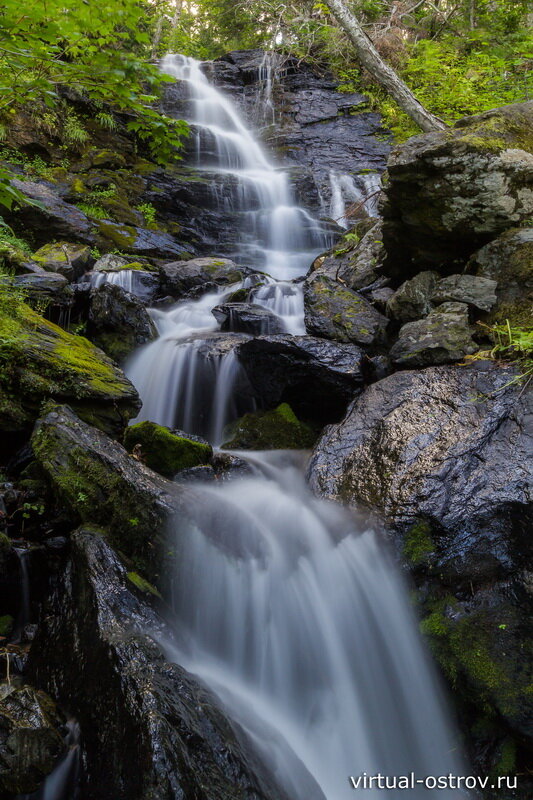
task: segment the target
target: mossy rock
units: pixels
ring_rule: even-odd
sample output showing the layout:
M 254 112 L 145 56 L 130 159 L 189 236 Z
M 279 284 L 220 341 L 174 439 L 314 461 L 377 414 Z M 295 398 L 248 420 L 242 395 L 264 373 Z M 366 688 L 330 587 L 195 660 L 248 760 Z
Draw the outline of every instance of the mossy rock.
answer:
M 135 571 L 127 572 L 127 578 L 136 588 L 138 590 L 144 594 L 146 594 L 161 598 L 160 592 L 150 583 L 144 578 Z
M 14 621 L 13 617 L 10 615 L 4 615 L 0 617 L 0 637 L 8 637 L 11 633 L 13 629 Z
M 72 335 L 41 316 L 21 302 L 17 316 L 0 315 L 0 337 L 5 366 L 0 372 L 0 430 L 17 431 L 29 427 L 37 417 L 42 402 L 50 398 L 66 400 L 75 408 L 82 418 L 107 431 L 119 432 L 136 412 L 140 404 L 136 390 L 122 372 L 104 353 L 83 337 Z
M 402 554 L 409 566 L 415 569 L 417 568 L 430 566 L 435 550 L 435 545 L 433 541 L 433 533 L 431 525 L 426 520 L 419 520 L 408 530 L 403 538 Z
M 124 443 L 127 450 L 131 453 L 135 447 L 140 446 L 140 456 L 147 466 L 162 475 L 171 478 L 179 471 L 208 463 L 212 455 L 212 449 L 209 444 L 191 439 L 173 432 L 170 429 L 149 421 L 145 421 L 129 426 L 125 432 Z
M 48 243 L 37 250 L 31 257 L 39 266 L 49 271 L 63 275 L 71 280 L 78 278 L 89 268 L 89 264 L 91 260 L 91 251 L 89 246 L 83 244 L 60 241 L 61 242 Z
M 283 449 L 308 449 L 312 447 L 317 437 L 316 432 L 307 424 L 300 422 L 288 404 L 283 403 L 273 410 L 246 414 L 236 422 L 229 426 L 225 432 L 229 439 L 222 447 L 226 449 L 260 450 Z

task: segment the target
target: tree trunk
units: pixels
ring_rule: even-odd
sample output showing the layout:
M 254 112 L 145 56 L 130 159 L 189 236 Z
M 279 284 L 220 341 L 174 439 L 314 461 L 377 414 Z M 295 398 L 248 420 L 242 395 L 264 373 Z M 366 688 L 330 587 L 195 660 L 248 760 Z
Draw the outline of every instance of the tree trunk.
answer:
M 397 103 L 423 131 L 428 132 L 439 130 L 443 130 L 448 126 L 441 120 L 432 114 L 420 103 L 412 92 L 391 67 L 384 62 L 377 50 L 343 0 L 323 0 L 345 32 L 355 48 L 360 63 L 372 76 L 390 95 Z

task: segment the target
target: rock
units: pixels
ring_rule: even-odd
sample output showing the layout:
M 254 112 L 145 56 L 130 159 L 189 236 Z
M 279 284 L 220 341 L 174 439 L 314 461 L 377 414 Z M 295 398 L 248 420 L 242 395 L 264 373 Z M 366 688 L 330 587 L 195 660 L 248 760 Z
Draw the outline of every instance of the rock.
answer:
M 177 472 L 209 463 L 212 455 L 212 447 L 205 441 L 196 439 L 180 432 L 176 433 L 167 428 L 147 420 L 130 426 L 126 430 L 124 440 L 125 447 L 130 452 L 135 452 L 135 448 L 140 446 L 140 459 L 150 468 L 164 476 L 172 478 Z
M 134 349 L 156 338 L 157 334 L 156 328 L 143 304 L 138 298 L 124 290 L 121 286 L 105 283 L 91 292 L 87 328 L 87 337 L 117 362 L 122 362 Z
M 222 331 L 242 332 L 254 335 L 285 333 L 285 329 L 282 320 L 275 314 L 267 309 L 252 303 L 230 302 L 215 307 L 212 311 Z
M 32 439 L 32 445 L 37 462 L 44 471 L 62 508 L 68 512 L 74 522 L 93 523 L 106 529 L 109 541 L 130 559 L 134 565 L 152 581 L 157 581 L 162 573 L 168 549 L 165 545 L 165 527 L 168 516 L 180 508 L 182 494 L 177 486 L 154 472 L 126 452 L 125 448 L 100 431 L 79 420 L 69 408 L 57 406 L 37 421 Z
M 108 220 L 100 220 L 96 222 L 98 243 L 102 248 L 111 249 L 117 248 L 124 252 L 142 256 L 164 259 L 175 258 L 187 252 L 185 247 L 181 245 L 168 233 L 146 229 L 140 227 L 112 222 Z
M 62 703 L 68 706 L 80 721 L 87 760 L 88 794 L 101 800 L 124 798 L 168 800 L 196 796 L 211 800 L 287 800 L 286 796 L 271 784 L 248 746 L 242 730 L 234 731 L 215 700 L 197 681 L 177 664 L 168 663 L 151 633 L 173 646 L 174 636 L 162 618 L 147 604 L 148 593 L 133 583 L 106 542 L 94 531 L 80 530 L 72 538 L 72 561 L 51 598 L 31 656 L 29 671 L 41 686 L 58 692 Z
M 533 101 L 506 106 L 458 121 L 453 129 L 413 137 L 392 152 L 388 165 L 389 182 L 383 207 L 384 225 L 384 240 L 387 251 L 386 271 L 390 276 L 405 278 L 433 265 L 446 274 L 458 272 L 472 253 L 506 230 L 530 218 L 533 212 L 533 141 L 531 137 L 533 122 Z
M 488 312 L 495 304 L 497 299 L 495 291 L 497 286 L 497 281 L 487 278 L 471 275 L 462 274 L 449 276 L 439 280 L 431 296 L 432 301 L 436 304 L 452 301 L 467 304 L 481 311 Z
M 235 283 L 242 280 L 242 274 L 237 266 L 233 261 L 223 258 L 200 258 L 187 261 L 181 261 L 168 263 L 161 267 L 161 274 L 162 290 L 176 297 L 181 297 L 191 290 L 206 284 L 212 284 L 223 285 Z
M 137 393 L 132 384 L 109 358 L 85 338 L 72 335 L 40 316 L 22 303 L 19 314 L 12 318 L 0 316 L 0 330 L 4 329 L 8 335 L 3 348 L 8 358 L 0 375 L 0 429 L 6 431 L 21 431 L 32 425 L 38 415 L 42 401 L 49 398 L 67 400 L 83 418 L 110 432 L 120 432 L 130 417 L 136 414 L 140 404 Z
M 519 229 L 511 229 L 484 247 L 472 256 L 468 266 L 472 271 L 476 271 L 480 276 L 497 281 L 497 305 L 491 313 L 490 321 L 504 323 L 507 318 L 512 326 L 523 327 L 531 324 L 533 309 L 533 227 Z
M 18 209 L 3 213 L 6 221 L 18 231 L 31 230 L 36 243 L 45 245 L 52 238 L 68 241 L 74 240 L 88 244 L 94 244 L 95 238 L 92 231 L 93 223 L 75 206 L 65 202 L 58 196 L 48 184 L 14 179 L 11 184 L 31 200 L 37 201 L 38 205 L 24 205 Z M 58 271 L 55 265 L 53 271 Z
M 359 291 L 373 284 L 382 275 L 381 270 L 385 255 L 382 238 L 382 222 L 369 219 L 357 223 L 327 254 L 318 258 L 312 268 L 312 273 L 323 274 L 332 279 L 342 281 L 348 288 Z
M 91 259 L 91 249 L 86 245 L 69 243 L 62 241 L 44 245 L 32 255 L 32 260 L 48 271 L 54 273 L 58 273 L 65 276 L 70 281 L 76 280 L 88 270 Z
M 159 274 L 139 268 L 139 264 L 135 262 L 128 262 L 124 268 L 94 270 L 85 274 L 83 278 L 84 283 L 77 286 L 90 285 L 88 286 L 98 287 L 105 283 L 114 284 L 140 300 L 143 305 L 151 305 L 159 293 Z
M 351 344 L 340 344 L 309 336 L 293 336 L 283 335 L 258 337 L 241 344 L 238 349 L 238 356 L 245 369 L 256 395 L 261 397 L 266 406 L 274 407 L 284 402 L 288 403 L 299 417 L 322 423 L 339 419 L 347 405 L 362 386 L 366 373 L 365 356 L 361 349 Z
M 65 749 L 60 730 L 62 724 L 52 700 L 43 691 L 37 691 L 30 686 L 19 687 L 9 683 L 0 683 L 0 788 L 3 792 L 14 795 L 30 793 L 38 789 L 43 780 L 53 769 L 59 757 Z
M 304 423 L 300 422 L 288 404 L 283 403 L 273 410 L 249 413 L 230 425 L 224 433 L 229 439 L 222 447 L 229 450 L 309 449 L 316 439 L 316 432 Z
M 479 348 L 472 338 L 472 331 L 468 317 L 468 306 L 462 303 L 451 303 L 444 303 L 430 313 L 425 319 L 407 323 L 400 329 L 398 339 L 389 352 L 392 360 L 397 366 L 422 367 L 450 363 L 461 360 L 464 356 L 475 353 Z
M 397 289 L 387 302 L 387 313 L 393 318 L 402 322 L 407 322 L 417 320 L 428 315 L 433 308 L 431 298 L 439 277 L 438 273 L 431 271 L 425 271 L 406 281 Z
M 533 452 L 529 438 L 533 423 L 533 388 L 515 381 L 516 369 L 481 361 L 472 367 L 439 367 L 418 371 L 396 373 L 368 387 L 351 407 L 342 423 L 329 427 L 316 445 L 309 469 L 312 488 L 327 497 L 371 508 L 394 530 L 405 559 L 419 581 L 423 631 L 429 636 L 438 660 L 454 687 L 454 696 L 469 709 L 468 722 L 490 716 L 501 737 L 515 731 L 515 744 L 531 749 L 533 737 L 530 685 L 533 662 L 530 583 L 532 504 Z
M 304 287 L 305 319 L 306 327 L 310 334 L 341 342 L 358 344 L 371 348 L 384 341 L 388 320 L 360 295 L 328 277 L 323 275 L 318 275 L 306 280 Z
M 69 285 L 67 278 L 60 274 L 48 272 L 14 276 L 13 284 L 22 289 L 26 298 L 38 308 L 44 307 L 49 317 L 52 308 L 67 309 L 73 304 L 73 293 Z

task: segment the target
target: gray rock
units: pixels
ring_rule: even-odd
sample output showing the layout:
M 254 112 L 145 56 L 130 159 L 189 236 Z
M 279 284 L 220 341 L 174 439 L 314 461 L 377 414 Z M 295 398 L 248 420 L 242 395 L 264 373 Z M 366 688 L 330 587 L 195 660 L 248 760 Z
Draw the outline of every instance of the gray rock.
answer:
M 439 277 L 438 273 L 431 271 L 424 271 L 402 284 L 390 298 L 387 303 L 387 313 L 392 317 L 402 322 L 407 322 L 417 320 L 428 315 L 432 309 L 431 298 Z
M 365 298 L 334 280 L 324 275 L 319 274 L 307 279 L 304 286 L 305 322 L 307 330 L 314 335 L 341 342 L 358 344 L 371 348 L 384 340 L 388 319 L 374 308 Z
M 430 298 L 435 304 L 444 303 L 450 301 L 464 303 L 482 311 L 488 312 L 495 304 L 497 299 L 495 291 L 498 283 L 492 279 L 471 275 L 463 274 L 449 276 L 439 280 Z
M 60 730 L 62 724 L 52 700 L 44 692 L 38 691 L 28 685 L 19 688 L 12 683 L 0 683 L 0 788 L 3 792 L 14 795 L 30 793 L 38 789 L 44 778 L 52 771 L 64 749 L 64 745 Z
M 15 225 L 16 229 L 31 229 L 32 233 L 39 244 L 45 244 L 53 238 L 66 241 L 73 240 L 94 245 L 95 237 L 92 231 L 93 222 L 75 206 L 65 202 L 54 191 L 49 184 L 14 179 L 11 184 L 29 198 L 38 202 L 39 205 L 26 205 L 8 212 L 2 212 L 7 222 Z M 58 271 L 56 266 L 53 271 Z
M 205 284 L 227 285 L 242 280 L 242 273 L 234 262 L 226 258 L 207 257 L 184 261 L 180 261 L 168 263 L 161 267 L 161 279 L 163 292 L 168 293 L 175 297 L 180 297 L 192 290 Z
M 491 313 L 491 321 L 505 322 L 507 318 L 512 325 L 520 327 L 530 324 L 533 316 L 533 227 L 518 229 L 511 229 L 475 253 L 468 264 L 468 268 L 489 279 L 497 281 L 497 305 Z
M 328 253 L 318 258 L 313 266 L 310 278 L 314 274 L 323 274 L 334 280 L 340 279 L 348 288 L 359 291 L 375 283 L 381 275 L 381 269 L 385 256 L 385 252 L 382 239 L 382 222 L 369 219 L 358 223 L 349 231 L 347 235 L 334 245 Z
M 241 731 L 234 730 L 219 708 L 217 701 L 178 665 L 168 662 L 154 637 L 175 645 L 172 631 L 148 603 L 151 587 L 124 568 L 101 535 L 85 528 L 73 535 L 71 561 L 50 599 L 32 653 L 29 668 L 36 683 L 60 694 L 61 701 L 73 711 L 86 734 L 83 740 L 87 761 L 88 795 L 106 800 L 129 797 L 138 800 L 172 800 L 196 797 L 219 800 L 288 800 L 266 776 Z
M 285 329 L 281 320 L 277 315 L 261 306 L 250 303 L 240 303 L 226 303 L 215 307 L 212 311 L 222 331 L 242 332 L 254 335 L 285 333 Z
M 131 258 L 127 258 L 113 253 L 106 253 L 95 262 L 92 268 L 95 271 L 113 271 L 120 270 L 126 266 L 127 264 L 131 262 Z
M 245 369 L 252 387 L 268 408 L 287 402 L 299 417 L 325 423 L 340 418 L 348 404 L 361 387 L 365 379 L 367 362 L 363 350 L 352 344 L 341 344 L 310 336 L 294 336 L 286 335 L 256 337 L 241 345 L 237 351 L 239 359 Z
M 467 305 L 460 303 L 444 303 L 429 314 L 425 319 L 405 324 L 400 330 L 398 339 L 389 352 L 392 360 L 397 366 L 422 367 L 450 363 L 461 360 L 465 356 L 476 352 L 479 348 L 472 338 L 472 329 L 469 323 Z
M 157 332 L 153 322 L 141 301 L 119 286 L 104 282 L 102 286 L 93 290 L 90 296 L 87 329 L 87 337 L 117 362 L 121 362 L 136 348 L 156 338 Z
M 108 220 L 96 221 L 98 242 L 100 246 L 109 249 L 118 248 L 123 252 L 130 253 L 134 255 L 164 259 L 175 258 L 179 257 L 186 252 L 186 248 L 180 244 L 170 234 L 143 228 L 136 226 L 112 222 Z
M 32 260 L 46 270 L 55 273 L 63 275 L 71 281 L 78 279 L 87 270 L 91 260 L 91 252 L 89 246 L 76 243 L 71 243 L 62 241 L 48 244 L 43 246 L 33 254 Z
M 34 298 L 47 298 L 64 299 L 66 296 L 65 290 L 69 283 L 67 278 L 63 275 L 51 272 L 46 272 L 15 276 L 14 283 L 24 289 L 28 295 Z
M 385 244 L 387 251 L 386 271 L 393 277 L 407 277 L 433 264 L 443 274 L 458 272 L 473 252 L 506 230 L 530 218 L 533 212 L 533 143 L 531 139 L 533 120 L 533 100 L 500 108 L 458 121 L 453 129 L 413 137 L 392 152 L 388 165 L 389 182 L 383 207 Z

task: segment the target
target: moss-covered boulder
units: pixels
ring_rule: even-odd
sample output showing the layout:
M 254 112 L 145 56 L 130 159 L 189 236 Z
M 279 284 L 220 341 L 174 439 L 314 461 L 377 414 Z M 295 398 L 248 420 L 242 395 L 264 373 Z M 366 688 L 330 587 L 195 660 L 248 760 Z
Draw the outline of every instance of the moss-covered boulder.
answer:
M 262 412 L 248 413 L 234 423 L 229 426 L 225 433 L 228 437 L 228 441 L 224 444 L 222 448 L 237 450 L 306 449 L 311 448 L 318 434 L 311 427 L 304 423 L 300 422 L 288 404 L 283 403 L 273 410 Z
M 36 424 L 32 438 L 32 445 L 37 462 L 43 470 L 52 488 L 59 506 L 70 515 L 73 522 L 91 523 L 104 528 L 110 543 L 129 559 L 134 569 L 156 584 L 162 572 L 168 549 L 165 545 L 165 529 L 168 518 L 182 506 L 183 490 L 154 472 L 126 451 L 124 447 L 100 431 L 84 423 L 67 407 L 57 406 L 48 411 Z
M 197 288 L 210 284 L 224 285 L 235 283 L 242 280 L 243 274 L 234 262 L 225 258 L 206 257 L 183 261 L 177 261 L 168 263 L 161 267 L 161 281 L 163 291 L 175 297 L 180 297 Z
M 62 721 L 51 698 L 41 691 L 37 691 L 30 686 L 19 687 L 12 683 L 0 683 L 0 788 L 3 797 L 31 793 L 38 789 L 44 778 L 52 771 L 65 748 L 61 733 Z
M 452 129 L 417 136 L 398 146 L 391 154 L 388 165 L 389 182 L 385 190 L 384 219 L 384 241 L 387 252 L 386 273 L 396 278 L 405 279 L 424 269 L 433 267 L 448 274 L 460 271 L 472 253 L 506 230 L 530 219 L 533 213 L 533 101 L 510 105 L 458 121 Z
M 116 249 L 132 254 L 163 259 L 178 258 L 186 252 L 186 248 L 169 234 L 136 226 L 113 222 L 109 220 L 101 220 L 96 223 L 98 244 L 102 249 L 110 251 Z
M 388 324 L 388 319 L 378 311 L 362 296 L 328 276 L 319 274 L 308 279 L 304 285 L 305 322 L 308 332 L 314 335 L 341 342 L 358 344 L 371 348 L 383 341 Z
M 318 257 L 311 267 L 310 274 L 321 274 L 340 281 L 349 288 L 358 291 L 369 286 L 379 279 L 385 254 L 383 243 L 382 224 L 374 219 L 367 219 L 359 222 L 344 235 L 342 239 L 333 246 L 330 251 Z
M 406 323 L 400 330 L 398 339 L 390 350 L 390 356 L 395 365 L 413 368 L 450 363 L 462 360 L 466 355 L 474 354 L 479 348 L 472 337 L 473 328 L 469 323 L 468 307 L 465 303 L 447 302 L 437 307 L 424 319 Z
M 140 405 L 136 390 L 122 372 L 104 353 L 83 337 L 73 335 L 45 319 L 21 302 L 12 314 L 0 313 L 0 336 L 3 367 L 0 373 L 0 430 L 9 431 L 23 430 L 34 423 L 43 401 L 50 398 L 67 401 L 75 408 L 82 418 L 108 431 L 119 432 L 137 411 Z
M 32 260 L 44 269 L 50 272 L 57 273 L 64 276 L 70 280 L 75 280 L 88 270 L 91 260 L 91 251 L 88 246 L 81 244 L 61 241 L 47 244 L 38 249 L 32 256 Z
M 506 232 L 473 255 L 468 265 L 469 269 L 486 278 L 497 281 L 497 305 L 492 310 L 488 321 L 504 323 L 507 318 L 512 326 L 520 327 L 531 326 L 533 319 L 533 227 L 514 228 Z
M 149 421 L 144 421 L 130 426 L 126 429 L 124 440 L 125 447 L 130 452 L 135 452 L 147 466 L 164 476 L 172 478 L 178 471 L 209 463 L 212 454 L 212 447 L 206 442 L 184 434 L 178 433 Z
M 116 361 L 120 363 L 136 348 L 156 338 L 157 333 L 154 325 L 142 302 L 135 296 L 118 285 L 105 283 L 91 292 L 86 332 L 89 339 Z

